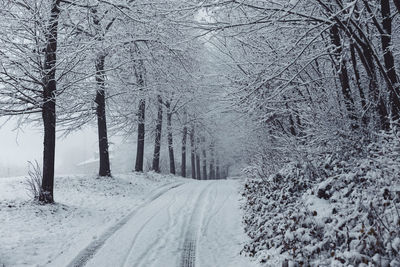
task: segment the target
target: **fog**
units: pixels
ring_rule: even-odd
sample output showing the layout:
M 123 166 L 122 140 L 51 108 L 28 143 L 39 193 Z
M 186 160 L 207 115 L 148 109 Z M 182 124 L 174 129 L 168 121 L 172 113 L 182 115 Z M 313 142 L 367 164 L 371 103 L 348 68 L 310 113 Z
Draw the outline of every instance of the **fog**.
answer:
M 5 123 L 4 118 L 1 122 L 0 135 L 0 146 L 2 149 L 0 155 L 0 177 L 27 176 L 29 166 L 29 162 L 38 162 L 40 166 L 42 165 L 43 141 L 43 131 L 41 127 L 36 127 L 31 124 L 24 124 L 18 128 L 18 121 L 16 117 Z M 61 132 L 57 133 L 55 164 L 55 175 L 80 174 L 97 175 L 98 171 L 98 145 L 97 128 L 94 126 L 86 126 L 85 128 L 76 131 L 66 136 Z M 131 138 L 123 137 L 117 135 L 109 136 L 110 161 L 112 166 L 112 173 L 122 173 L 129 172 L 133 170 L 136 151 L 136 134 L 132 134 Z M 146 170 L 150 169 L 153 147 L 153 136 L 149 133 L 146 137 L 146 144 L 144 165 Z M 162 137 L 164 143 L 161 147 L 161 156 L 160 163 L 162 172 L 168 172 L 169 168 L 168 161 L 168 153 L 166 144 L 166 136 Z M 177 150 L 181 146 L 177 143 Z
M 0 145 L 1 149 L 0 158 L 0 177 L 17 176 L 26 175 L 28 168 L 28 162 L 38 161 L 41 165 L 43 149 L 43 135 L 41 127 L 35 127 L 28 125 L 17 127 L 18 123 L 16 119 L 12 119 L 3 125 L 0 130 Z M 77 164 L 94 158 L 97 150 L 97 140 L 96 129 L 92 127 L 86 127 L 85 129 L 77 131 L 65 137 L 60 133 L 57 134 L 56 152 L 56 163 L 55 170 L 56 174 L 74 174 L 93 171 L 89 168 L 81 167 Z M 114 137 L 110 140 L 118 139 Z

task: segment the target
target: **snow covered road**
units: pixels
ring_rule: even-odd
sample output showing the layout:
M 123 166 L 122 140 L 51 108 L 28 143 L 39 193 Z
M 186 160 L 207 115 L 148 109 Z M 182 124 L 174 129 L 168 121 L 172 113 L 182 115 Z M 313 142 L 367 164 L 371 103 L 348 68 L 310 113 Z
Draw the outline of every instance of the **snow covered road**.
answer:
M 98 266 L 172 267 L 207 266 L 220 267 L 250 267 L 255 265 L 239 254 L 245 237 L 241 224 L 241 219 L 238 200 L 238 181 L 222 180 L 220 181 L 193 181 L 172 189 L 152 201 L 137 211 L 121 228 L 108 238 L 105 242 L 88 261 L 85 266 Z

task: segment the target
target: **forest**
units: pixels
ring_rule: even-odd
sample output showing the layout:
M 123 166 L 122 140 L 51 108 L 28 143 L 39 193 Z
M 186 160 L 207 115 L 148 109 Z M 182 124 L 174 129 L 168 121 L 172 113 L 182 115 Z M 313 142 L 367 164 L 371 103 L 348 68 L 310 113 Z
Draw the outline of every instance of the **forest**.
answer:
M 169 181 L 193 183 L 197 180 L 217 181 L 211 186 L 224 192 L 221 180 L 239 180 L 232 188 L 239 195 L 241 227 L 246 237 L 242 240 L 240 255 L 261 266 L 400 266 L 400 0 L 96 0 L 2 0 L 0 6 L 0 114 L 9 123 L 41 129 L 43 141 L 43 158 L 32 164 L 25 180 L 36 206 L 52 214 L 64 208 L 72 214 L 71 206 L 58 203 L 58 190 L 63 204 L 65 194 L 63 186 L 69 180 L 56 175 L 55 153 L 59 135 L 79 134 L 83 129 L 94 128 L 97 136 L 96 178 L 71 186 L 75 194 L 87 187 L 112 188 L 125 196 L 140 189 L 122 189 L 110 153 L 110 135 L 133 140 L 131 169 L 135 174 L 158 183 Z M 11 205 L 17 215 L 19 205 L 2 198 L 0 193 L 0 212 Z M 203 213 L 192 212 L 191 218 L 203 217 Z M 187 229 L 197 224 L 192 218 Z M 0 265 L 3 257 L 0 244 Z M 84 199 L 91 199 L 89 191 Z M 17 184 L 10 179 L 10 186 Z M 5 261 L 4 266 L 14 265 Z M 199 192 L 199 204 L 203 198 Z

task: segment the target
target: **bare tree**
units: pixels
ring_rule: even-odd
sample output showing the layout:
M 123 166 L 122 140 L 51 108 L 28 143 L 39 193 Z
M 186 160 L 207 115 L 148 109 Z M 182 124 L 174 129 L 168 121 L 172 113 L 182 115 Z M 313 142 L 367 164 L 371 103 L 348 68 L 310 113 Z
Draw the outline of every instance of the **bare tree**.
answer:
M 162 98 L 159 94 L 157 97 L 157 116 L 156 123 L 155 142 L 154 147 L 153 162 L 152 169 L 156 172 L 160 172 L 160 155 L 161 143 L 162 129 L 163 109 L 163 105 Z

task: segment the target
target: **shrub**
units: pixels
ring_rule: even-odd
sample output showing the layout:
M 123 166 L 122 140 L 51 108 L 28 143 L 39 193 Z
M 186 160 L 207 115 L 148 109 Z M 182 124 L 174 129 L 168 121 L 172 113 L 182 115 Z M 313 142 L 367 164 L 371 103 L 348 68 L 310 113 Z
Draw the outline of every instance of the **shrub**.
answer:
M 251 240 L 242 250 L 248 255 L 256 257 L 267 265 L 274 265 L 278 262 L 291 261 L 304 266 L 310 265 L 361 266 L 400 266 L 400 146 L 398 138 L 391 134 L 380 135 L 377 141 L 365 147 L 363 153 L 350 155 L 345 153 L 328 155 L 323 158 L 318 158 L 311 162 L 300 162 L 288 164 L 277 173 L 268 177 L 248 179 L 242 191 L 245 229 Z
M 28 176 L 25 181 L 25 183 L 27 187 L 28 195 L 34 199 L 34 200 L 38 200 L 42 192 L 42 186 L 41 184 L 42 180 L 42 176 L 41 169 L 37 161 L 33 162 L 29 161 L 28 163 L 29 167 L 28 172 Z

